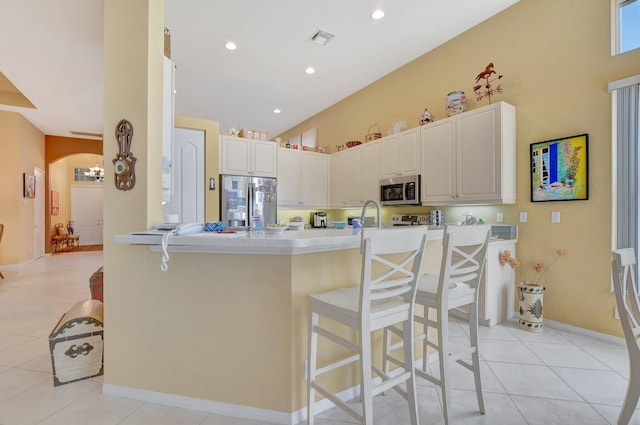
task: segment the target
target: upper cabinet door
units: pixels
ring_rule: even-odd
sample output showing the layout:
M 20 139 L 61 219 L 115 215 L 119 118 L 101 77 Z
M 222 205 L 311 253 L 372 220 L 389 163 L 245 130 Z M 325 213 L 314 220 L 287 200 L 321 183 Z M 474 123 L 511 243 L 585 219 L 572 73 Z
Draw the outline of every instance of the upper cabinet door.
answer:
M 390 135 L 380 139 L 380 170 L 381 178 L 386 178 L 403 175 L 412 175 L 420 173 L 420 127 L 407 130 L 397 134 Z
M 251 167 L 250 159 L 251 151 L 251 144 L 252 140 L 248 139 L 226 136 L 222 136 L 221 165 L 222 174 L 235 175 L 250 175 Z
M 254 176 L 263 177 L 276 177 L 277 173 L 277 161 L 276 144 L 272 142 L 228 136 L 222 136 L 221 153 L 221 166 L 222 174 Z
M 447 118 L 422 126 L 421 131 L 421 186 L 422 190 L 421 197 L 422 202 L 434 204 L 452 202 L 457 194 L 456 189 L 456 172 L 457 158 L 455 118 Z
M 462 114 L 458 118 L 458 194 L 461 201 L 470 201 L 481 203 L 501 204 L 514 203 L 516 199 L 515 184 L 516 175 L 515 170 L 515 107 L 503 102 L 498 103 Z
M 346 185 L 348 162 L 347 150 L 331 154 L 331 177 L 330 192 L 331 206 L 338 208 L 346 206 Z
M 300 205 L 307 207 L 319 207 L 324 208 L 329 205 L 329 155 L 320 153 L 308 152 L 300 152 Z
M 380 199 L 379 187 L 380 173 L 380 160 L 379 141 L 376 140 L 365 144 L 362 150 L 362 184 L 363 198 L 365 201 L 371 199 L 376 200 Z
M 381 178 L 385 178 L 397 176 L 399 172 L 398 168 L 399 134 L 392 134 L 379 139 L 380 167 L 380 172 Z
M 426 205 L 461 204 L 506 204 L 515 203 L 515 107 L 503 102 L 494 104 L 456 115 L 421 127 L 422 161 L 422 202 Z
M 273 142 L 268 141 L 252 140 L 252 157 L 251 161 L 252 165 L 252 175 L 264 177 L 277 177 L 277 145 Z
M 300 186 L 300 157 L 298 151 L 291 149 L 279 148 L 277 152 L 278 157 L 277 174 L 278 181 L 277 184 L 277 201 L 278 205 L 292 205 L 297 206 L 299 202 Z

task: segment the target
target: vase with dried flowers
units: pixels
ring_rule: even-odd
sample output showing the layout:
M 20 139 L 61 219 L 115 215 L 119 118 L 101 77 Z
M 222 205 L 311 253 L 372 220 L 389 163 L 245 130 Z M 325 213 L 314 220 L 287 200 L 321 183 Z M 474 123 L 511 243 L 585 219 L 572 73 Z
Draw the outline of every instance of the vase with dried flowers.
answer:
M 543 295 L 546 289 L 540 282 L 542 278 L 550 268 L 561 256 L 565 255 L 564 250 L 558 249 L 555 252 L 555 257 L 545 267 L 541 261 L 533 262 L 530 266 L 537 274 L 533 281 L 527 280 L 526 268 L 516 258 L 511 256 L 511 252 L 507 250 L 499 252 L 499 261 L 501 265 L 509 265 L 515 270 L 520 270 L 523 277 L 522 283 L 519 284 L 518 289 L 520 293 L 519 298 L 519 312 L 520 314 L 519 325 L 526 330 L 537 332 L 541 332 L 543 328 Z

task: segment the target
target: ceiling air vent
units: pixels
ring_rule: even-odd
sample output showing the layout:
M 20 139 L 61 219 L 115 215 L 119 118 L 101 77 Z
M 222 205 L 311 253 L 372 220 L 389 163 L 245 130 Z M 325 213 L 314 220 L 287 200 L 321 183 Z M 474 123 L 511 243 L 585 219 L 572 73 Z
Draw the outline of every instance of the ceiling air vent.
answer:
M 324 45 L 328 43 L 334 36 L 334 35 L 328 32 L 323 30 L 317 29 L 311 37 L 311 40 L 321 45 Z
M 95 133 L 89 132 L 79 131 L 69 130 L 70 133 L 76 136 L 82 136 L 98 138 L 102 139 L 103 138 L 103 134 L 99 133 Z

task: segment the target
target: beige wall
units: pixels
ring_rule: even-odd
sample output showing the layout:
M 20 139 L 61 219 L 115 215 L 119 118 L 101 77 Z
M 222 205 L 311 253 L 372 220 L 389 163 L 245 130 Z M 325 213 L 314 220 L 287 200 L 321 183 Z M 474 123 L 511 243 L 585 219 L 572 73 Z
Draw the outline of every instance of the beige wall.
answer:
M 519 211 L 528 211 L 528 223 L 519 225 L 518 258 L 527 263 L 551 258 L 556 247 L 568 252 L 546 275 L 545 318 L 609 334 L 621 335 L 620 324 L 613 318 L 614 298 L 609 292 L 611 236 L 610 232 L 611 138 L 611 102 L 607 87 L 608 82 L 640 73 L 640 49 L 614 57 L 610 57 L 610 2 L 606 0 L 523 0 L 505 11 L 387 76 L 283 134 L 283 138 L 317 126 L 321 145 L 333 147 L 348 140 L 362 140 L 370 123 L 378 122 L 385 135 L 393 118 L 405 120 L 415 127 L 425 106 L 438 120 L 446 116 L 444 100 L 449 91 L 464 90 L 468 97 L 468 110 L 486 104 L 486 100 L 476 102 L 473 95 L 474 78 L 491 61 L 502 78 L 504 94 L 494 97 L 517 106 L 517 204 L 498 207 L 467 207 L 445 208 L 445 218 L 457 222 L 467 209 L 494 222 L 496 210 L 504 212 L 505 222 L 517 224 Z M 529 202 L 529 145 L 534 142 L 589 132 L 589 168 L 590 200 L 578 202 L 534 203 Z M 551 211 L 561 211 L 561 224 L 550 224 Z
M 0 264 L 18 264 L 28 261 L 33 258 L 34 199 L 23 198 L 23 173 L 34 174 L 34 166 L 44 170 L 44 135 L 20 114 L 13 112 L 0 111 L 0 147 L 2 151 L 0 158 L 0 174 L 4 182 L 0 185 L 0 223 L 5 224 L 4 234 L 0 246 Z

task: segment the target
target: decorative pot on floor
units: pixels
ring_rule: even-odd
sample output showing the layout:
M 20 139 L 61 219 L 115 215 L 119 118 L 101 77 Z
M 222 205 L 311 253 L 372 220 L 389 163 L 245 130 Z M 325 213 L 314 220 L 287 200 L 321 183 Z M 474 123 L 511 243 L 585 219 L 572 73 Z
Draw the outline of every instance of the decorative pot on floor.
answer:
M 520 315 L 519 322 L 520 327 L 531 332 L 541 332 L 543 329 L 543 296 L 546 288 L 544 286 L 536 284 L 520 284 L 518 289 L 520 293 L 519 298 L 519 311 Z

